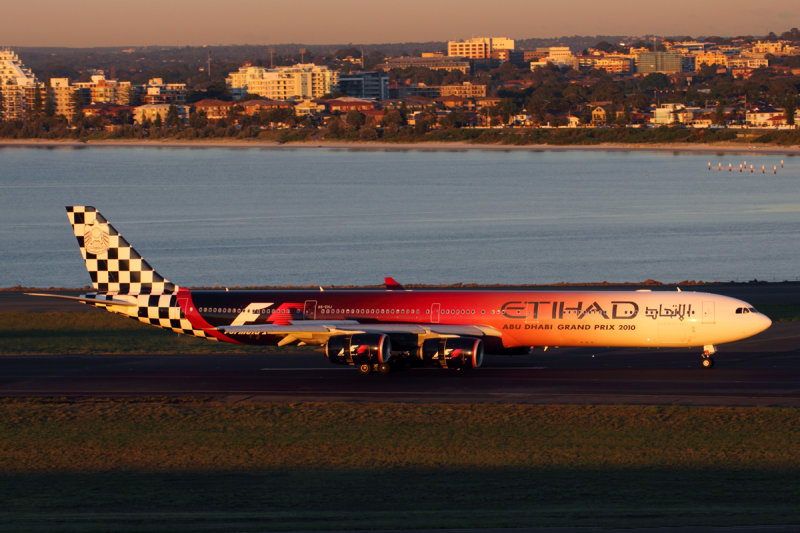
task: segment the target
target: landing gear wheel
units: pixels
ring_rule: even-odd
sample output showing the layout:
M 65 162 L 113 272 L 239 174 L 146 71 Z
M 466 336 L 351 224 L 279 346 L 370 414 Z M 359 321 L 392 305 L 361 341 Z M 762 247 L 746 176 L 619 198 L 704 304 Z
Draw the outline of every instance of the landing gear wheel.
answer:
M 373 365 L 364 363 L 365 364 L 360 364 L 358 365 L 358 369 L 359 373 L 363 375 L 367 375 L 371 373 L 372 371 L 372 366 Z
M 702 359 L 702 364 L 703 368 L 713 368 L 714 366 L 714 360 L 712 357 L 708 356 L 704 356 Z
M 378 365 L 378 372 L 381 374 L 385 375 L 390 373 L 392 368 L 390 364 L 388 363 L 382 363 Z

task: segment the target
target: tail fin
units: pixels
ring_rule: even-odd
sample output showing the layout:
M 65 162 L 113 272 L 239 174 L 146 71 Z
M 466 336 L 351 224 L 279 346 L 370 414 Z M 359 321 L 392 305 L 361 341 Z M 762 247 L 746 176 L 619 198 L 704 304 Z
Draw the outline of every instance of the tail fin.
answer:
M 102 292 L 113 292 L 125 294 L 159 294 L 173 292 L 178 288 L 158 274 L 131 246 L 93 206 L 66 206 L 67 213 L 95 290 Z

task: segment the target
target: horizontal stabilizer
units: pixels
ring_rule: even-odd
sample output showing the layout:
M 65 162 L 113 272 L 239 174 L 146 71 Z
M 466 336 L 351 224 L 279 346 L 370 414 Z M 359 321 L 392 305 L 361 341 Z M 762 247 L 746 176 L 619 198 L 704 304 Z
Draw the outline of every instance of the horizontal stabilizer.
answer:
M 84 297 L 80 297 L 64 295 L 41 293 L 25 293 L 26 295 L 44 297 L 63 299 L 72 300 L 94 305 L 112 305 L 131 306 L 136 307 L 138 304 L 112 298 Z

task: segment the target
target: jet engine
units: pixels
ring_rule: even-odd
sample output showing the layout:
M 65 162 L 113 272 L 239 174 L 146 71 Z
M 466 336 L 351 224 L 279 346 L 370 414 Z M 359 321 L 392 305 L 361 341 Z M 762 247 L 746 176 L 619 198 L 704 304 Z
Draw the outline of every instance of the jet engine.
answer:
M 340 335 L 330 337 L 325 346 L 325 355 L 332 363 L 350 365 L 380 365 L 388 363 L 391 357 L 391 343 L 388 335 L 384 334 L 368 334 Z
M 465 337 L 463 338 L 431 339 L 425 340 L 419 350 L 419 355 L 424 364 L 431 364 L 445 368 L 463 369 L 468 368 L 478 368 L 482 365 L 484 354 L 483 340 Z

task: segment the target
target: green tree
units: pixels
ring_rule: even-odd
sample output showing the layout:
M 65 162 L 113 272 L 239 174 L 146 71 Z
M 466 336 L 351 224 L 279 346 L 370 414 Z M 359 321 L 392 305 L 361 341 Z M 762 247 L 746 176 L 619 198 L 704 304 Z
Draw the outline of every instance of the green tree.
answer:
M 42 112 L 42 105 L 43 101 L 41 87 L 38 83 L 34 89 L 33 99 L 33 103 L 32 108 L 34 116 L 39 116 Z
M 646 91 L 655 90 L 664 90 L 668 88 L 672 85 L 670 78 L 666 74 L 660 73 L 650 73 L 642 79 L 640 86 L 642 90 Z
M 156 128 L 161 128 L 163 124 L 163 121 L 160 114 L 156 114 L 156 115 L 153 121 L 153 126 Z
M 201 111 L 192 114 L 189 119 L 190 127 L 196 130 L 202 130 L 208 126 L 208 120 L 206 116 L 206 112 L 201 110 Z
M 344 133 L 345 129 L 343 123 L 339 117 L 334 116 L 329 120 L 328 125 L 328 131 L 326 137 L 340 138 Z
M 48 117 L 55 117 L 55 104 L 53 96 L 51 92 L 47 91 L 45 95 L 44 110 L 44 114 Z
M 165 125 L 169 128 L 177 128 L 180 124 L 180 118 L 175 104 L 171 104 L 168 109 L 165 121 Z
M 81 95 L 80 90 L 74 90 L 71 96 L 72 113 L 72 117 L 70 119 L 70 123 L 75 123 L 79 121 L 82 117 L 83 100 Z
M 617 119 L 617 109 L 618 105 L 616 101 L 613 101 L 611 105 L 605 110 L 607 111 L 606 118 L 606 124 L 610 125 L 615 123 Z
M 795 124 L 795 118 L 797 107 L 797 100 L 796 95 L 791 93 L 786 95 L 784 105 L 786 120 L 787 124 L 794 126 Z
M 518 107 L 514 100 L 510 98 L 505 98 L 500 102 L 499 109 L 499 113 L 504 123 L 508 124 L 510 120 L 510 117 L 518 112 Z
M 625 125 L 630 124 L 631 118 L 631 109 L 627 104 L 623 104 L 622 113 L 618 117 L 618 124 Z
M 389 110 L 385 115 L 383 119 L 383 123 L 385 128 L 395 132 L 399 130 L 404 124 L 405 120 L 403 116 L 399 110 Z
M 4 92 L 1 87 L 0 90 L 0 121 L 4 120 L 5 116 L 5 101 Z
M 720 100 L 717 104 L 714 116 L 714 121 L 713 119 L 714 124 L 721 125 L 725 125 L 726 121 L 725 116 L 725 110 L 724 103 Z
M 348 128 L 352 130 L 357 130 L 362 127 L 365 123 L 365 116 L 357 110 L 350 110 L 346 115 L 345 121 Z

